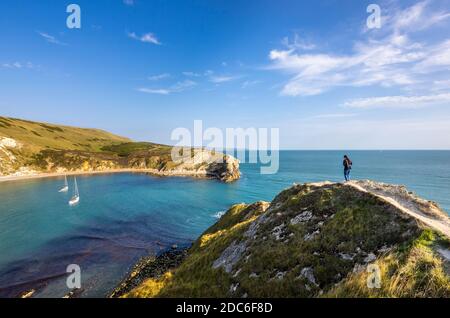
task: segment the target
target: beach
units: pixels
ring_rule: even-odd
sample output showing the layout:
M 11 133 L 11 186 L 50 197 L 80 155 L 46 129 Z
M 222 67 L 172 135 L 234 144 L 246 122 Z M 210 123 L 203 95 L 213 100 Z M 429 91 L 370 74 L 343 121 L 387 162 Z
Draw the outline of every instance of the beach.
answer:
M 206 178 L 210 178 L 202 173 L 195 171 L 190 172 L 188 171 L 162 171 L 155 169 L 137 169 L 125 168 L 123 169 L 116 169 L 96 171 L 85 171 L 81 170 L 77 171 L 59 172 L 42 173 L 20 174 L 14 175 L 0 176 L 0 183 L 4 182 L 13 181 L 17 181 L 37 179 L 57 177 L 71 176 L 78 175 L 95 175 L 104 174 L 127 173 L 132 173 L 151 174 L 151 175 L 164 177 L 169 176 L 185 177 Z

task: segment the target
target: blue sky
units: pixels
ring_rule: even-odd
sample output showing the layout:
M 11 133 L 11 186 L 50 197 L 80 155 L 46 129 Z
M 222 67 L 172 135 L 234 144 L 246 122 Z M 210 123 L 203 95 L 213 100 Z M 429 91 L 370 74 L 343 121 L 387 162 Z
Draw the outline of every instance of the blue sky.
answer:
M 135 139 L 169 143 L 172 130 L 178 127 L 192 128 L 194 119 L 202 119 L 205 127 L 232 128 L 263 127 L 280 129 L 280 146 L 285 149 L 450 149 L 450 9 L 448 1 L 378 1 L 382 15 L 381 29 L 366 28 L 367 6 L 375 1 L 346 0 L 312 1 L 266 1 L 262 0 L 226 1 L 75 0 L 71 2 L 50 0 L 21 1 L 3 0 L 0 4 L 0 115 L 86 127 L 100 128 Z M 80 4 L 82 27 L 78 30 L 66 28 L 66 6 L 71 3 Z

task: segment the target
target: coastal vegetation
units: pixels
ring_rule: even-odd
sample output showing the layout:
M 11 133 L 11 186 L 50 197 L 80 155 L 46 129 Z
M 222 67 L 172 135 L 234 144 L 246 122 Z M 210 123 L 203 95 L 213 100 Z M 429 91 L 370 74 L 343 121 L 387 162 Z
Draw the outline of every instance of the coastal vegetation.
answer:
M 0 117 L 0 176 L 19 175 L 17 176 L 57 172 L 61 173 L 66 172 L 109 171 L 123 169 L 133 169 L 161 175 L 184 175 L 216 178 L 228 182 L 239 178 L 239 162 L 232 157 L 203 149 L 191 149 L 192 160 L 184 162 L 173 162 L 171 154 L 172 146 L 146 142 L 134 142 L 127 138 L 115 135 L 99 129 L 89 129 L 35 122 L 19 119 Z
M 351 184 L 324 183 L 296 185 L 282 192 L 270 203 L 239 204 L 231 207 L 219 221 L 202 234 L 189 250 L 187 256 L 181 265 L 144 280 L 130 291 L 123 293 L 121 297 L 450 297 L 450 271 L 448 253 L 450 242 L 448 237 L 401 210 L 394 204 L 371 192 L 360 190 L 362 186 L 372 187 L 374 183 L 363 182 Z M 448 217 L 433 203 L 429 204 L 435 208 L 428 217 L 448 223 Z M 423 203 L 411 194 L 408 198 L 408 206 L 412 208 Z M 375 185 L 393 193 L 399 188 L 381 184 Z

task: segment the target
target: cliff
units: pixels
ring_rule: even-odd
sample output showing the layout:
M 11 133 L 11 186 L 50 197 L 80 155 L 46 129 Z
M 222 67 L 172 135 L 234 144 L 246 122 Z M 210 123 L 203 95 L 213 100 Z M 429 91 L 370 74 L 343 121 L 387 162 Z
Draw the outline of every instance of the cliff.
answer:
M 138 284 L 134 282 L 131 289 L 121 285 L 122 291 L 116 291 L 114 296 L 135 297 L 450 297 L 450 222 L 448 216 L 434 203 L 422 199 L 402 187 L 367 181 L 345 183 L 325 183 L 295 185 L 277 195 L 271 203 L 265 202 L 235 205 L 215 224 L 202 234 L 189 250 L 181 265 L 167 268 L 161 273 L 153 272 Z
M 0 117 L 0 176 L 19 176 L 49 173 L 79 172 L 124 170 L 145 172 L 163 176 L 187 176 L 213 178 L 228 182 L 236 180 L 240 177 L 239 166 L 239 161 L 233 157 L 203 149 L 192 149 L 192 157 L 188 161 L 174 162 L 171 157 L 172 147 L 148 142 L 133 142 L 127 138 L 118 136 L 98 129 L 89 129 L 35 122 L 12 118 Z

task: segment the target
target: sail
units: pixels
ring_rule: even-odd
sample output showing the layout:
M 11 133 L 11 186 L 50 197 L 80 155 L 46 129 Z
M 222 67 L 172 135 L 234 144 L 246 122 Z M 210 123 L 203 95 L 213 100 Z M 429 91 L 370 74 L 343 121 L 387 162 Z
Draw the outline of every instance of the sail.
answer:
M 70 205 L 72 206 L 78 204 L 78 203 L 80 199 L 78 189 L 76 178 L 75 176 L 74 179 L 74 193 L 72 198 L 70 199 L 69 204 Z
M 65 175 L 64 185 L 59 191 L 60 193 L 65 192 L 69 191 L 67 190 L 69 189 L 67 180 L 67 176 Z
M 79 193 L 77 183 L 76 176 L 74 179 L 74 196 L 78 197 L 79 195 Z

